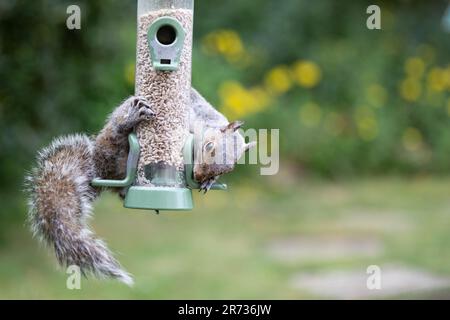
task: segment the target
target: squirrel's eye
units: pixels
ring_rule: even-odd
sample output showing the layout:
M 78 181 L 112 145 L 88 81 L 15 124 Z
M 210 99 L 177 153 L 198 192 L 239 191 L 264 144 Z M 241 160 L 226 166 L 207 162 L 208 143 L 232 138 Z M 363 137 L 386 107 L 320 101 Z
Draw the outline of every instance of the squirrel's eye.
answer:
M 212 142 L 207 142 L 209 143 L 205 144 L 204 149 L 206 152 L 211 152 L 214 148 L 214 143 Z

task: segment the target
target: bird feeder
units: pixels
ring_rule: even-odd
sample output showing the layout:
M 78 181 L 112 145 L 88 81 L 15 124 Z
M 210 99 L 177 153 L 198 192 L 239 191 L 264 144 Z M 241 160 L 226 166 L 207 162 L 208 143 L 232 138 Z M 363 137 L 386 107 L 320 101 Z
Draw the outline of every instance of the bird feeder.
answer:
M 191 71 L 194 0 L 138 0 L 137 53 L 135 95 L 146 97 L 156 115 L 154 119 L 140 123 L 129 137 L 130 150 L 127 167 L 127 177 L 122 181 L 94 180 L 92 185 L 108 187 L 123 187 L 128 188 L 123 206 L 128 208 L 160 210 L 189 210 L 193 209 L 192 190 L 200 186 L 193 178 L 193 137 L 189 133 L 189 113 L 191 82 Z M 224 189 L 225 186 L 217 184 L 212 189 Z

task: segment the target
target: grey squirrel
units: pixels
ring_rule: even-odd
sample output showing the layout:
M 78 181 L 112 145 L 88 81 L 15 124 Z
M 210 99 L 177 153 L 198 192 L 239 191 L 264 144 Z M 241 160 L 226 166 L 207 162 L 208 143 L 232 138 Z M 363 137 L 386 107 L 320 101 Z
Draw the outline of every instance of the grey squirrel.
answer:
M 28 195 L 28 220 L 34 235 L 53 248 L 60 266 L 78 265 L 83 275 L 91 274 L 100 278 L 114 278 L 129 285 L 133 283 L 132 277 L 124 270 L 103 241 L 97 238 L 89 228 L 87 220 L 91 215 L 93 202 L 104 189 L 93 187 L 90 183 L 95 178 L 122 180 L 126 173 L 126 166 L 129 148 L 128 136 L 141 121 L 152 119 L 155 115 L 146 99 L 141 97 L 130 97 L 112 112 L 103 128 L 97 136 L 91 137 L 81 134 L 59 137 L 38 153 L 36 165 L 26 177 L 25 184 Z M 243 123 L 238 121 L 229 123 L 227 119 L 210 105 L 196 90 L 192 88 L 189 114 L 190 132 L 195 133 L 200 126 L 203 137 L 194 155 L 194 178 L 201 183 L 201 189 L 207 192 L 220 175 L 232 171 L 236 162 L 245 151 L 253 147 L 255 143 L 246 144 L 244 139 L 237 130 Z M 225 162 L 215 162 L 216 155 L 231 154 Z M 124 190 L 115 190 L 122 196 Z

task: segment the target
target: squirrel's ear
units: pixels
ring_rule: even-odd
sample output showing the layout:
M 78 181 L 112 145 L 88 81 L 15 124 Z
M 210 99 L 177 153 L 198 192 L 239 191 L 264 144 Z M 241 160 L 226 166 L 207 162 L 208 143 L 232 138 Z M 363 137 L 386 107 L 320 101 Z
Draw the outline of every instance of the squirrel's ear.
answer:
M 257 143 L 256 141 L 252 141 L 254 142 L 249 142 L 249 143 L 245 145 L 245 151 L 247 151 L 255 147 L 256 147 Z
M 243 126 L 245 122 L 243 121 L 233 121 L 226 126 L 221 129 L 222 132 L 224 132 L 228 130 L 236 131 Z

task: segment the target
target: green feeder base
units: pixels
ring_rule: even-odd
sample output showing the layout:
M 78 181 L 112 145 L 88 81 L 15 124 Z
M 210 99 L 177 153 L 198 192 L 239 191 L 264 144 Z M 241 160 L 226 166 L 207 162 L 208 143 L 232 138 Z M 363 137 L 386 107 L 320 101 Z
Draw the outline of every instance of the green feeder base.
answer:
M 124 207 L 128 208 L 137 209 L 165 210 L 174 211 L 193 210 L 193 204 L 192 191 L 186 188 L 164 187 L 133 186 L 128 189 L 124 203 Z

